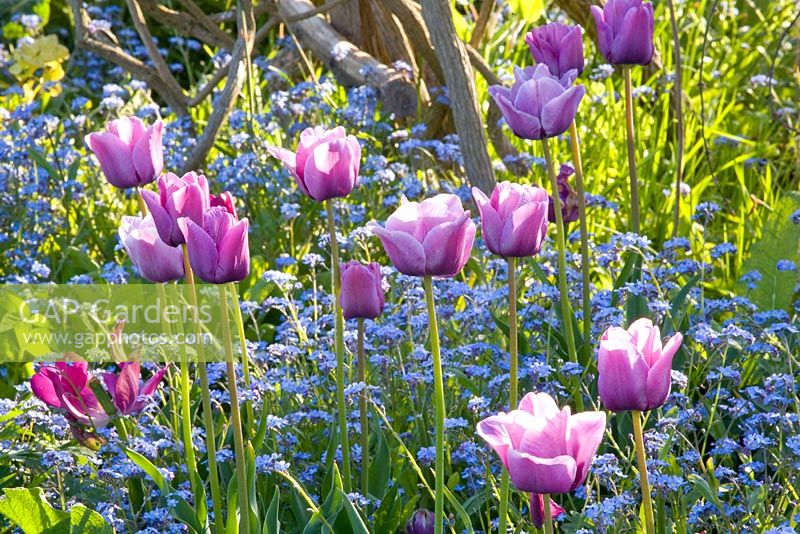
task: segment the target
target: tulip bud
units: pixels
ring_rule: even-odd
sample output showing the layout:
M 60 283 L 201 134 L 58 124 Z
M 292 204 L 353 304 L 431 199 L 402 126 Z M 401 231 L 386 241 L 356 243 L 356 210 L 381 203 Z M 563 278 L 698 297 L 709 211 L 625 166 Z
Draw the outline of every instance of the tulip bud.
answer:
M 565 224 L 573 222 L 579 219 L 579 212 L 578 193 L 569 185 L 569 177 L 574 174 L 574 170 L 572 166 L 567 164 L 562 164 L 561 168 L 556 180 L 557 184 L 563 220 Z M 554 202 L 551 196 L 549 200 L 548 216 L 548 220 L 553 223 L 556 221 L 555 215 Z
M 483 239 L 491 252 L 504 257 L 524 257 L 536 255 L 540 250 L 545 238 L 548 224 L 547 213 L 549 196 L 544 189 L 507 182 L 497 184 L 490 199 L 476 187 L 472 189 L 473 196 L 481 215 L 482 231 Z
M 663 347 L 659 328 L 648 319 L 638 319 L 627 330 L 617 327 L 611 327 L 602 335 L 598 356 L 598 388 L 601 399 L 606 408 L 614 412 L 633 410 L 642 411 L 654 409 L 661 406 L 666 400 L 670 390 L 672 360 L 682 342 L 682 335 L 676 332 Z
M 533 29 L 524 38 L 536 62 L 547 65 L 551 74 L 559 78 L 571 70 L 576 70 L 578 75 L 583 72 L 584 66 L 582 31 L 581 26 L 568 26 L 557 22 L 553 22 Z
M 270 147 L 269 150 L 272 155 L 280 160 L 296 179 L 298 186 L 303 193 L 317 202 L 322 202 L 328 199 L 347 196 L 357 183 L 360 163 L 361 149 L 357 139 L 351 135 L 346 135 L 344 128 L 340 127 L 329 130 L 319 127 L 305 129 L 301 134 L 296 153 L 279 147 Z
M 412 516 L 406 524 L 406 534 L 433 534 L 435 531 L 435 517 L 434 513 L 426 509 L 418 509 Z
M 648 2 L 644 3 L 640 0 L 609 0 L 602 8 L 598 6 L 591 6 L 591 11 L 596 23 L 598 35 L 598 45 L 602 54 L 612 65 L 646 65 L 651 62 L 654 52 L 653 36 L 654 32 L 654 20 L 652 4 Z
M 121 189 L 136 187 L 152 182 L 159 176 L 163 168 L 163 157 L 162 136 L 163 124 L 160 120 L 147 128 L 138 117 L 123 117 L 107 123 L 106 132 L 95 132 L 86 136 L 85 141 L 99 161 L 101 168 L 109 183 Z
M 364 319 L 374 319 L 383 312 L 384 304 L 384 294 L 381 283 L 382 279 L 379 264 L 374 262 L 365 266 L 356 261 L 351 261 L 341 265 L 341 286 L 340 303 L 344 318 L 349 319 L 357 318 Z

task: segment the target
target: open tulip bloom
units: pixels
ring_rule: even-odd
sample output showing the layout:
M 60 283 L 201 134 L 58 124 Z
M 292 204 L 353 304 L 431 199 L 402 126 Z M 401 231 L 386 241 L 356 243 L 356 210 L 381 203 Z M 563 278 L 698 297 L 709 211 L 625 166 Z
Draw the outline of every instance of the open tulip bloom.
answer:
M 389 257 L 397 270 L 406 275 L 420 276 L 453 277 L 463 268 L 470 256 L 476 231 L 475 224 L 471 221 L 469 211 L 464 211 L 460 199 L 454 194 L 440 194 L 420 202 L 405 202 L 388 218 L 384 227 L 373 222 L 368 224 L 368 228 L 379 237 Z
M 598 356 L 598 388 L 601 399 L 606 408 L 614 412 L 620 412 L 632 410 L 642 411 L 651 410 L 661 406 L 666 400 L 670 390 L 672 361 L 682 342 L 682 335 L 676 332 L 663 347 L 659 328 L 648 319 L 638 319 L 627 330 L 617 327 L 611 327 L 602 335 Z
M 648 2 L 644 3 L 640 0 L 609 0 L 603 7 L 591 6 L 591 11 L 597 26 L 599 48 L 602 54 L 612 65 L 646 65 L 651 62 L 654 52 L 654 20 L 652 4 Z
M 44 366 L 31 378 L 31 388 L 35 396 L 50 406 L 65 410 L 67 419 L 78 423 L 82 425 L 102 428 L 108 423 L 109 417 L 92 391 L 89 385 L 91 378 L 87 362 L 81 359 L 74 353 L 65 354 L 67 361 L 58 362 L 53 365 Z
M 143 217 L 137 216 L 123 216 L 118 233 L 121 241 L 127 253 L 139 271 L 142 277 L 152 282 L 161 283 L 181 279 L 184 275 L 184 268 L 182 251 L 165 243 L 160 237 L 152 216 Z
M 559 409 L 554 399 L 546 393 L 529 393 L 520 401 L 518 409 L 488 417 L 477 424 L 477 432 L 499 456 L 513 483 L 519 490 L 544 495 L 572 492 L 585 481 L 593 458 L 602 440 L 605 429 L 606 417 L 604 412 L 590 411 L 572 414 L 569 406 Z
M 162 137 L 163 123 L 159 120 L 147 128 L 138 117 L 124 117 L 108 122 L 105 132 L 95 132 L 86 136 L 85 141 L 97 158 L 104 174 L 111 184 L 122 189 L 137 187 L 154 181 L 163 169 L 163 156 Z
M 548 213 L 549 196 L 545 190 L 539 187 L 522 185 L 505 181 L 496 185 L 490 199 L 480 189 L 473 187 L 472 194 L 481 215 L 482 235 L 488 249 L 493 253 L 503 257 L 528 257 L 538 253 L 545 239 L 548 225 Z
M 129 415 L 138 413 L 145 407 L 146 403 L 153 395 L 168 369 L 166 366 L 158 370 L 143 384 L 140 380 L 140 364 L 136 362 L 125 362 L 120 364 L 120 372 L 116 374 L 108 372 L 102 375 L 103 380 L 118 413 L 122 415 Z
M 219 206 L 208 209 L 203 215 L 202 226 L 187 217 L 178 220 L 186 240 L 189 261 L 194 273 L 205 282 L 217 284 L 240 281 L 248 276 L 250 263 L 248 235 L 249 222 L 247 218 L 239 220 L 224 208 Z
M 539 64 L 535 67 L 515 68 L 515 82 L 511 88 L 495 85 L 489 87 L 489 92 L 497 104 L 503 116 L 515 135 L 523 139 L 538 140 L 560 135 L 568 130 L 576 114 L 578 106 L 585 93 L 585 88 L 581 85 L 572 85 L 579 72 L 573 69 L 557 77 L 552 74 L 546 64 Z
M 275 157 L 281 160 L 295 178 L 300 189 L 306 195 L 319 203 L 329 199 L 347 196 L 357 183 L 360 163 L 361 149 L 358 141 L 353 135 L 346 135 L 344 128 L 340 127 L 328 130 L 318 126 L 313 128 L 308 128 L 300 134 L 300 139 L 296 153 L 280 147 L 270 147 L 269 151 Z

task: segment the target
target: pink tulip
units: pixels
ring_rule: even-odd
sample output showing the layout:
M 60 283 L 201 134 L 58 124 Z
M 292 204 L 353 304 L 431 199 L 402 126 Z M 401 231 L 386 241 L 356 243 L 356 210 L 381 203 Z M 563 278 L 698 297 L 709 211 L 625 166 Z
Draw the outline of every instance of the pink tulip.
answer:
M 219 206 L 208 209 L 203 215 L 202 226 L 186 216 L 178 221 L 185 238 L 190 265 L 197 276 L 205 282 L 218 284 L 241 281 L 248 276 L 250 263 L 248 235 L 249 222 L 247 218 L 239 220 L 225 208 Z
M 521 401 L 517 410 L 488 417 L 479 423 L 477 429 L 479 435 L 488 442 L 500 458 L 517 488 L 523 491 L 542 494 L 566 493 L 572 491 L 583 483 L 604 433 L 606 417 L 604 412 L 584 412 L 572 415 L 568 406 L 560 410 L 552 397 L 545 393 L 529 393 Z
M 543 495 L 535 493 L 530 493 L 530 510 L 532 523 L 538 528 L 542 528 L 545 522 L 544 499 Z M 551 519 L 555 519 L 566 512 L 564 509 L 550 498 L 551 514 Z
M 157 183 L 159 192 L 144 190 L 140 192 L 154 220 L 159 234 L 164 242 L 174 247 L 184 243 L 184 239 L 177 222 L 180 217 L 188 217 L 200 225 L 203 214 L 210 206 L 210 198 L 208 184 L 204 175 L 191 171 L 180 177 L 172 173 L 167 173 L 159 178 Z
M 374 319 L 382 313 L 384 308 L 384 293 L 382 287 L 382 279 L 379 264 L 373 262 L 366 266 L 356 261 L 351 261 L 341 265 L 341 285 L 340 304 L 345 319 L 361 318 L 366 319 Z
M 344 128 L 339 127 L 329 130 L 319 127 L 308 128 L 301 133 L 296 153 L 279 147 L 270 147 L 269 151 L 275 157 L 281 160 L 286 168 L 293 174 L 301 191 L 309 197 L 318 202 L 333 198 L 347 196 L 357 183 L 360 163 L 361 149 L 357 139 L 351 135 L 346 135 Z
M 547 65 L 551 74 L 559 77 L 574 69 L 580 74 L 584 69 L 582 26 L 569 26 L 557 22 L 553 22 L 535 28 L 525 35 L 525 41 L 529 48 L 532 55 L 537 63 L 542 63 Z
M 464 210 L 458 197 L 451 194 L 441 194 L 420 202 L 405 202 L 388 218 L 384 228 L 373 222 L 368 225 L 372 232 L 380 238 L 388 255 L 398 271 L 406 275 L 450 277 L 455 276 L 463 267 L 469 259 L 476 231 L 476 227 L 471 220 L 469 211 Z
M 522 185 L 509 182 L 502 182 L 496 185 L 490 200 L 480 189 L 474 187 L 471 192 L 481 214 L 482 234 L 488 249 L 495 254 L 505 257 L 522 257 L 533 256 L 539 252 L 546 236 L 548 221 L 547 217 L 549 197 L 546 191 L 540 187 Z
M 146 382 L 140 384 L 140 364 L 136 362 L 127 362 L 119 364 L 120 370 L 119 374 L 107 372 L 102 375 L 106 387 L 119 414 L 124 415 L 129 415 L 138 413 L 145 407 L 146 403 L 153 395 L 156 389 L 166 373 L 168 368 L 164 367 L 155 372 Z
M 154 181 L 161 173 L 163 166 L 163 157 L 162 136 L 163 124 L 160 120 L 147 128 L 138 117 L 123 117 L 108 123 L 105 132 L 95 132 L 86 136 L 85 141 L 97 158 L 109 183 L 122 189 L 140 186 Z
M 84 425 L 102 428 L 108 423 L 109 417 L 100 404 L 89 385 L 91 379 L 87 362 L 74 353 L 65 353 L 65 361 L 41 367 L 31 380 L 31 388 L 35 396 L 45 403 L 52 407 L 64 409 L 68 420 Z
M 648 319 L 638 319 L 626 330 L 619 327 L 611 327 L 602 335 L 598 356 L 598 388 L 601 399 L 606 408 L 614 412 L 633 410 L 643 411 L 657 408 L 664 404 L 670 391 L 672 361 L 682 342 L 682 333 L 677 333 L 671 337 L 663 347 L 659 328 Z
M 161 283 L 181 279 L 184 275 L 184 269 L 182 251 L 167 244 L 161 240 L 152 216 L 148 215 L 145 219 L 139 216 L 123 216 L 121 225 L 118 231 L 122 243 L 129 256 L 138 269 L 142 277 L 152 282 Z

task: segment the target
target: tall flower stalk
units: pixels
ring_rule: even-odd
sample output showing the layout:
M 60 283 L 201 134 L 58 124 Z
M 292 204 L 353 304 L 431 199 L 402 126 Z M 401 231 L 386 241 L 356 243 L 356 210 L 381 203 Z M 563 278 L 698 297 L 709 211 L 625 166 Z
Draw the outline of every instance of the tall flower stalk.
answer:
M 231 284 L 230 289 L 234 305 L 234 316 L 237 327 L 237 332 L 241 345 L 241 361 L 244 387 L 249 390 L 251 381 L 249 359 L 243 318 L 240 305 L 238 288 L 236 284 Z M 255 419 L 252 404 L 249 398 L 245 402 L 245 412 L 246 418 L 244 422 L 244 426 L 247 434 L 249 435 L 249 431 L 250 425 L 254 424 Z
M 430 345 L 433 362 L 434 385 L 435 425 L 435 448 L 436 452 L 435 467 L 436 474 L 435 483 L 435 534 L 441 534 L 443 530 L 444 504 L 444 448 L 445 444 L 444 433 L 445 405 L 443 375 L 440 348 L 439 334 L 431 276 L 424 276 L 423 281 L 425 291 L 429 326 L 429 333 Z
M 582 274 L 583 327 L 583 333 L 584 343 L 589 343 L 591 336 L 592 310 L 590 284 L 589 244 L 585 197 L 585 188 L 579 139 L 575 120 L 573 120 L 569 128 L 572 158 L 575 171 L 579 213 L 581 262 Z
M 367 497 L 369 489 L 369 468 L 370 464 L 369 449 L 369 431 L 368 412 L 369 392 L 367 384 L 367 377 L 364 344 L 365 332 L 364 319 L 358 319 L 357 349 L 358 367 L 358 379 L 363 385 L 363 389 L 361 393 L 359 402 L 361 453 L 361 494 Z
M 250 521 L 247 473 L 241 415 L 238 397 L 236 378 L 236 367 L 233 352 L 232 339 L 230 330 L 228 306 L 228 297 L 226 290 L 226 285 L 234 291 L 231 283 L 218 285 L 224 348 L 226 360 L 231 413 L 231 420 L 233 433 L 236 462 L 236 471 L 238 491 L 238 500 L 240 527 L 239 532 L 250 533 Z
M 558 192 L 558 185 L 548 138 L 541 138 L 548 173 L 553 191 L 552 197 L 553 199 L 557 230 L 556 241 L 558 257 L 558 273 L 559 295 L 562 316 L 563 334 L 566 341 L 569 361 L 577 364 L 577 354 L 572 321 L 573 312 L 570 305 L 566 273 L 566 238 L 560 199 Z M 578 388 L 575 398 L 576 407 L 583 411 L 583 400 Z
M 639 473 L 643 504 L 645 515 L 645 525 L 647 534 L 655 534 L 655 526 L 652 500 L 646 461 L 646 453 L 644 443 L 642 425 L 643 413 L 634 409 L 631 413 L 633 421 L 634 435 L 636 454 Z
M 507 258 L 509 312 L 508 316 L 509 326 L 509 407 L 515 406 L 518 402 L 518 355 L 517 312 L 516 273 L 516 257 Z M 506 533 L 507 515 L 510 486 L 508 472 L 504 470 L 501 476 L 501 489 L 498 532 Z
M 334 208 L 332 199 L 327 199 L 325 203 L 327 212 L 327 223 L 329 235 L 331 258 L 331 268 L 333 303 L 334 327 L 334 344 L 336 360 L 336 400 L 342 459 L 342 469 L 343 485 L 346 492 L 350 492 L 351 484 L 350 449 L 347 427 L 347 417 L 344 391 L 345 387 L 344 378 L 344 355 L 345 349 L 344 345 L 343 318 L 340 302 L 341 286 L 341 279 L 338 241 L 336 233 Z
M 635 143 L 635 128 L 633 102 L 632 92 L 631 67 L 627 66 L 623 68 L 625 87 L 626 132 L 627 134 L 627 151 L 630 182 L 630 228 L 633 233 L 640 234 L 640 205 L 638 185 L 638 176 L 636 164 Z
M 210 395 L 210 385 L 206 365 L 201 327 L 198 321 L 193 321 L 195 325 L 197 360 L 196 369 L 200 382 L 201 398 L 208 465 L 208 476 L 215 521 L 215 529 L 218 534 L 224 532 L 222 500 L 220 488 L 216 455 L 216 435 Z M 186 282 L 190 285 L 189 296 L 191 306 L 197 310 L 198 304 L 193 271 L 189 259 L 185 242 L 182 246 Z

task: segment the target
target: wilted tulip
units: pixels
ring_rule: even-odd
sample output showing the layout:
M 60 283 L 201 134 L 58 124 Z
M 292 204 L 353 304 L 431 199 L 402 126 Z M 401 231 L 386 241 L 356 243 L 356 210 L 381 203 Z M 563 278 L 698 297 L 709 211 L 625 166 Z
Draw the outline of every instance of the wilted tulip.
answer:
M 152 216 L 159 234 L 164 242 L 174 247 L 184 243 L 184 238 L 177 221 L 182 217 L 188 217 L 196 223 L 201 225 L 203 214 L 213 204 L 225 207 L 229 212 L 234 213 L 230 193 L 224 193 L 218 197 L 209 194 L 209 187 L 205 176 L 191 171 L 180 177 L 172 173 L 167 173 L 159 178 L 157 183 L 159 192 L 144 190 L 140 192 Z
M 525 42 L 529 47 L 530 51 L 536 62 L 547 65 L 551 74 L 560 77 L 572 70 L 576 70 L 578 75 L 584 71 L 584 63 L 582 33 L 582 27 L 565 25 L 557 22 L 553 22 L 535 28 L 525 36 Z
M 574 172 L 574 168 L 568 164 L 562 164 L 557 178 L 558 190 L 563 220 L 564 224 L 573 222 L 579 219 L 580 211 L 579 213 L 578 193 L 569 185 L 569 178 Z M 556 222 L 554 204 L 552 197 L 549 198 L 548 217 L 549 222 Z
M 474 187 L 471 192 L 481 214 L 482 232 L 483 238 L 489 250 L 495 254 L 505 257 L 523 257 L 532 256 L 538 253 L 545 238 L 548 224 L 547 215 L 549 197 L 546 191 L 540 187 L 522 185 L 505 181 L 496 185 L 490 199 L 479 189 Z
M 182 253 L 180 249 L 172 247 L 163 241 L 160 237 L 151 215 L 144 218 L 137 216 L 123 216 L 121 225 L 118 231 L 122 243 L 129 256 L 138 269 L 142 277 L 150 281 L 160 283 L 176 280 L 184 277 L 184 269 Z
M 654 409 L 663 405 L 670 391 L 672 359 L 682 343 L 682 333 L 677 333 L 671 337 L 663 348 L 659 328 L 648 319 L 639 319 L 630 325 L 628 330 L 618 327 L 611 327 L 602 335 L 598 356 L 598 388 L 601 399 L 606 408 L 614 412 L 633 410 L 642 411 Z
M 163 157 L 162 136 L 163 124 L 160 120 L 147 128 L 138 117 L 123 117 L 108 123 L 105 132 L 95 132 L 86 136 L 85 141 L 97 158 L 109 183 L 122 189 L 140 186 L 152 182 L 161 173 L 163 166 Z
M 654 19 L 652 6 L 649 2 L 645 3 L 640 0 L 609 0 L 602 8 L 598 6 L 591 6 L 591 11 L 597 26 L 599 48 L 602 54 L 612 65 L 646 65 L 651 62 L 654 52 L 653 36 L 654 32 Z
M 552 397 L 545 393 L 529 393 L 521 401 L 517 410 L 488 417 L 479 423 L 477 429 L 479 435 L 488 442 L 501 459 L 516 487 L 521 490 L 541 494 L 568 493 L 584 483 L 594 456 L 603 436 L 606 420 L 605 413 L 589 411 L 572 415 L 568 406 L 560 410 Z
M 188 217 L 183 217 L 178 221 L 186 241 L 189 262 L 195 274 L 205 282 L 218 284 L 241 281 L 248 276 L 250 263 L 248 235 L 249 222 L 247 218 L 239 220 L 224 208 L 219 206 L 208 209 L 203 215 L 202 225 L 196 223 Z
M 542 528 L 544 524 L 545 520 L 544 499 L 543 495 L 535 493 L 530 493 L 530 510 L 532 523 L 538 528 Z M 564 509 L 550 498 L 551 519 L 555 519 L 566 512 Z
M 294 175 L 301 191 L 315 201 L 320 202 L 333 198 L 347 196 L 357 183 L 360 163 L 361 149 L 357 139 L 351 135 L 347 135 L 343 127 L 339 127 L 329 130 L 319 127 L 308 128 L 301 133 L 296 153 L 280 147 L 270 147 L 269 151 L 275 157 L 281 160 L 286 168 Z
M 434 513 L 426 509 L 419 509 L 411 517 L 406 524 L 405 530 L 406 534 L 433 534 L 435 531 L 435 517 Z
M 340 302 L 344 318 L 349 319 L 357 318 L 366 319 L 373 319 L 383 313 L 384 303 L 384 294 L 381 283 L 382 279 L 379 264 L 373 262 L 366 266 L 356 261 L 350 261 L 341 265 L 341 287 Z
M 74 353 L 65 353 L 65 361 L 41 367 L 37 373 L 31 378 L 31 388 L 36 397 L 50 406 L 66 410 L 66 418 L 83 425 L 101 428 L 107 424 L 109 417 L 100 404 L 89 385 L 91 379 L 87 362 Z
M 125 362 L 119 364 L 121 371 L 117 374 L 107 372 L 102 375 L 104 383 L 119 414 L 124 415 L 129 415 L 138 413 L 145 407 L 146 403 L 153 395 L 157 387 L 166 373 L 168 368 L 164 367 L 155 372 L 146 382 L 140 384 L 140 364 L 136 362 Z
M 458 196 L 450 194 L 441 194 L 420 202 L 405 202 L 388 218 L 384 228 L 373 222 L 368 225 L 372 232 L 380 238 L 387 253 L 397 270 L 404 274 L 416 276 L 428 276 L 451 277 L 459 273 L 469 258 L 474 240 L 476 228 L 470 217 L 469 211 L 465 211 Z
M 581 85 L 572 85 L 577 75 L 577 70 L 571 70 L 559 77 L 552 75 L 546 64 L 540 64 L 534 67 L 515 68 L 515 82 L 511 88 L 495 85 L 489 87 L 489 92 L 496 102 L 509 126 L 518 137 L 535 140 L 557 136 L 565 132 L 573 121 L 579 104 L 585 93 L 585 88 Z

